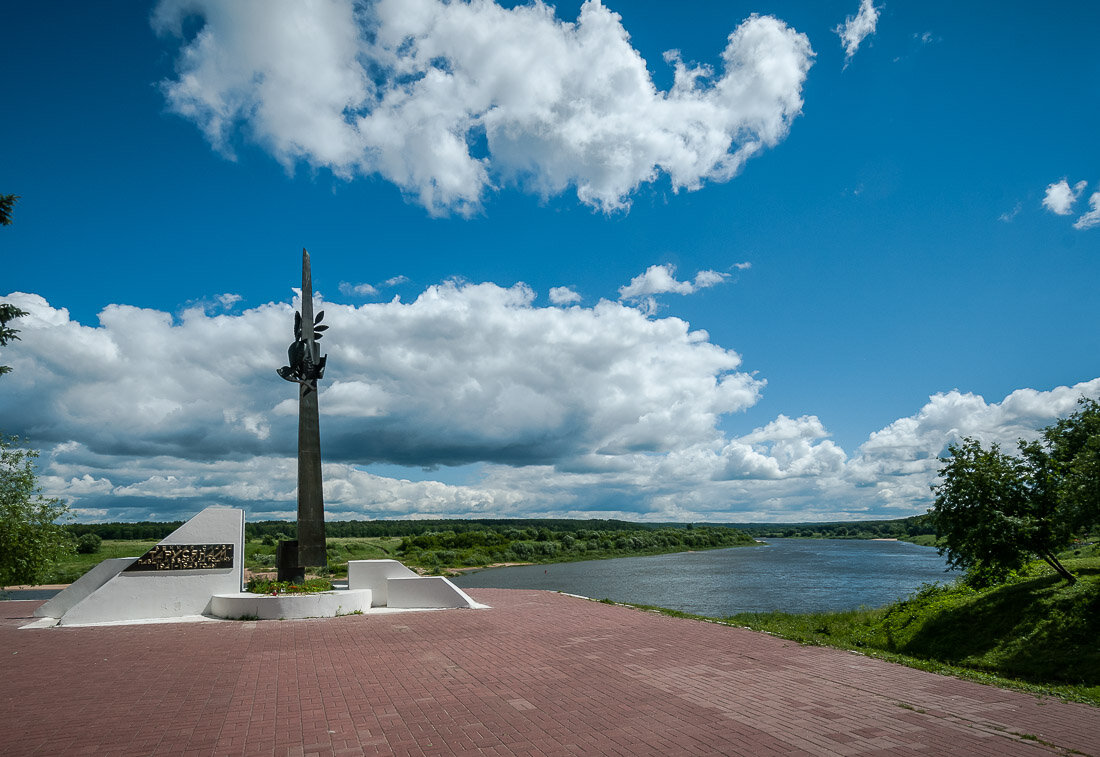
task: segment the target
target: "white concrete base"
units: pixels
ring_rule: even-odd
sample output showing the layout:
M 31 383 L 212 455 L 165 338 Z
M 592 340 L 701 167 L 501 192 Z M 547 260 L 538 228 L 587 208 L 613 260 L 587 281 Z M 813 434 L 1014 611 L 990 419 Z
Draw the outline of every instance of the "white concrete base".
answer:
M 443 576 L 420 576 L 396 560 L 384 559 L 380 560 L 353 560 L 348 563 L 349 589 L 369 589 L 373 594 L 373 606 L 397 609 L 439 609 L 466 608 L 483 609 L 488 607 L 477 602 Z
M 291 619 L 329 617 L 361 613 L 370 610 L 372 598 L 371 590 L 336 590 L 323 593 L 266 595 L 243 592 L 216 594 L 210 600 L 209 614 L 223 619 Z

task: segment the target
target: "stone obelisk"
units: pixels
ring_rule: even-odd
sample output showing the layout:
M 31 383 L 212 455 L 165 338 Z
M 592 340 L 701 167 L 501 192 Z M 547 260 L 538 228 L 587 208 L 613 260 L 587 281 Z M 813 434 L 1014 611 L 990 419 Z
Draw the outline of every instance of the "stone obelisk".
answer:
M 299 406 L 297 497 L 298 540 L 281 542 L 277 548 L 278 580 L 301 581 L 307 567 L 322 567 L 327 565 L 321 467 L 317 381 L 323 377 L 327 356 L 320 356 L 317 342 L 328 327 L 321 324 L 325 312 L 314 314 L 310 259 L 308 252 L 303 248 L 302 310 L 295 314 L 294 341 L 288 350 L 288 365 L 277 370 L 278 374 L 286 380 L 298 384 Z
M 297 476 L 298 554 L 298 566 L 327 566 L 320 446 L 318 393 L 316 378 L 308 378 L 299 387 L 298 472 Z M 302 339 L 310 362 L 315 366 L 322 365 L 314 330 L 313 295 L 309 253 L 303 248 L 302 279 Z

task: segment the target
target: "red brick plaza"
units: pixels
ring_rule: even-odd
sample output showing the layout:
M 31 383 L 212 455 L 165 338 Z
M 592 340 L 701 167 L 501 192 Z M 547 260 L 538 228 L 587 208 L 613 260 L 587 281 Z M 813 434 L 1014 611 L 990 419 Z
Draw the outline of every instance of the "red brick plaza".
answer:
M 989 755 L 1100 754 L 1100 709 L 942 677 L 836 650 L 800 646 L 768 635 L 537 591 L 473 590 L 471 594 L 494 609 L 374 614 L 322 620 L 184 623 L 19 631 L 39 602 L 0 602 L 0 753 L 7 755 L 625 755 Z

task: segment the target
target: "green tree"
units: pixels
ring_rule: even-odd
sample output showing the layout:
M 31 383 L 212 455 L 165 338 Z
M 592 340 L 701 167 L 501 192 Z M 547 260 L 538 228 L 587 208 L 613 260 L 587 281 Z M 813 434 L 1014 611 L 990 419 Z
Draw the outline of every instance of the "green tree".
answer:
M 1003 454 L 995 443 L 989 450 L 970 437 L 949 448 L 950 457 L 942 459 L 941 482 L 934 486 L 935 506 L 928 514 L 951 565 L 965 569 L 971 579 L 979 583 L 999 581 L 1034 557 L 1043 559 L 1070 584 L 1076 579 L 1058 560 L 1055 553 L 1067 546 L 1077 534 L 1095 528 L 1100 521 L 1100 402 L 1082 397 L 1077 412 L 1043 429 L 1041 441 L 1019 441 L 1019 456 Z
M 11 341 L 21 339 L 18 335 L 18 330 L 10 327 L 7 324 L 14 319 L 22 317 L 29 313 L 8 303 L 0 303 L 0 346 L 4 346 Z M 10 366 L 0 365 L 0 375 L 6 374 L 12 370 Z
M 1069 527 L 1075 531 L 1088 531 L 1100 526 L 1100 402 L 1089 398 L 1080 398 L 1077 412 L 1044 429 L 1044 438 L 1057 473 L 1058 492 Z
M 4 346 L 13 339 L 20 339 L 17 335 L 18 330 L 11 328 L 6 324 L 15 319 L 27 315 L 27 312 L 7 303 L 0 303 L 0 346 Z M 0 225 L 10 225 L 12 221 L 12 212 L 15 202 L 20 198 L 16 195 L 10 194 L 8 195 L 0 195 Z M 0 375 L 10 372 L 11 367 L 0 365 Z
M 12 225 L 12 214 L 14 206 L 19 197 L 11 193 L 6 195 L 0 195 L 0 225 Z
M 38 452 L 18 447 L 18 438 L 0 436 L 0 586 L 18 584 L 33 584 L 41 582 L 59 559 L 71 554 L 73 548 L 71 535 L 58 521 L 68 514 L 68 507 L 62 500 L 42 497 L 33 462 Z

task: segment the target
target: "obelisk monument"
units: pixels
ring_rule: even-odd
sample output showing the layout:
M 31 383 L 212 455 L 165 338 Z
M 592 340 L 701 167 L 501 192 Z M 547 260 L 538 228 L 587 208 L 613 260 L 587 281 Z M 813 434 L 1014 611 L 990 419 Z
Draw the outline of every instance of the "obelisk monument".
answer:
M 277 556 L 279 580 L 301 580 L 306 567 L 321 567 L 327 565 L 321 467 L 317 381 L 323 376 L 327 356 L 321 356 L 317 342 L 328 327 L 321 324 L 324 316 L 323 310 L 314 317 L 310 258 L 308 252 L 303 248 L 301 312 L 295 314 L 295 341 L 288 350 L 289 365 L 277 370 L 280 376 L 299 385 L 298 471 L 297 476 L 297 541 L 281 543 Z

